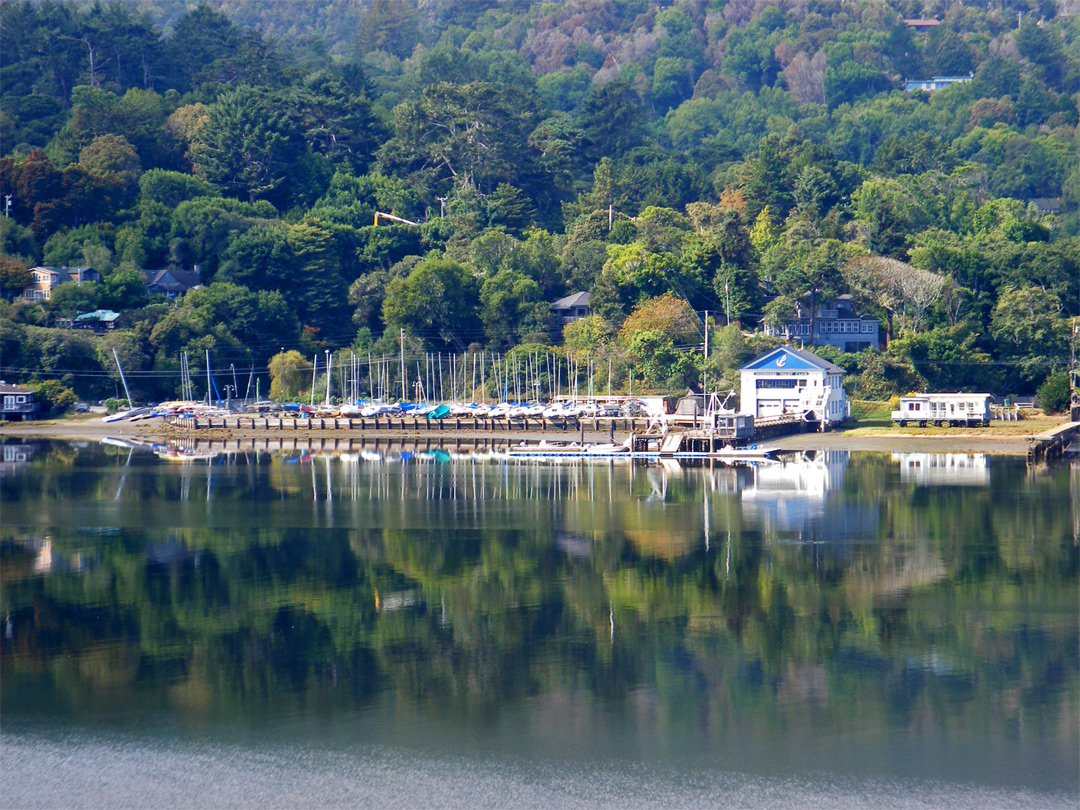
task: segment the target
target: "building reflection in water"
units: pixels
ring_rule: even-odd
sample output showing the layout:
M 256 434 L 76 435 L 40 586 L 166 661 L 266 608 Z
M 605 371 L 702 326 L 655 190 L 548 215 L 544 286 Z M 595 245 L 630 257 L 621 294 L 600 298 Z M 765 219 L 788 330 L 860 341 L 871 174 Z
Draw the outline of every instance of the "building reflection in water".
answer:
M 982 453 L 931 453 L 895 452 L 891 455 L 892 461 L 899 463 L 901 480 L 922 486 L 937 485 L 987 486 L 990 482 L 990 472 L 986 454 Z

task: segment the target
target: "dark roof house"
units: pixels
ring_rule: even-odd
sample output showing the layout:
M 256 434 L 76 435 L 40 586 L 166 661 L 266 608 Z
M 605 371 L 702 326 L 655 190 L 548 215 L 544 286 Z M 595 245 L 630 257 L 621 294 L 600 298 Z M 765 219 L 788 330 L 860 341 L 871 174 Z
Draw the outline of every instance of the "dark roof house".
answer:
M 590 313 L 588 292 L 578 292 L 555 301 L 551 306 L 551 310 L 559 317 L 560 323 L 564 325 L 588 316 Z
M 36 418 L 40 405 L 34 401 L 35 391 L 0 381 L 0 420 L 7 421 L 21 421 Z
M 165 268 L 161 269 L 146 269 L 142 271 L 146 279 L 147 291 L 151 294 L 161 294 L 171 299 L 181 297 L 191 290 L 201 287 L 201 281 L 198 273 L 175 268 Z

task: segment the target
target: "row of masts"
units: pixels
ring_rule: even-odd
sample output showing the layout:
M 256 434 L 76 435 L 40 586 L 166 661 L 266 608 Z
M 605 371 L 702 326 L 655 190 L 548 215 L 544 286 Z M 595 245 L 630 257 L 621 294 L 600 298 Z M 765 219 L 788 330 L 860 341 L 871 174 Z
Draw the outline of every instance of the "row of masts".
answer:
M 321 371 L 326 383 L 324 404 L 329 405 L 333 399 L 355 401 L 366 398 L 385 402 L 400 397 L 401 401 L 442 402 L 534 401 L 600 396 L 603 381 L 601 364 L 587 354 L 584 359 L 571 353 L 565 355 L 538 352 L 501 354 L 496 352 L 430 353 L 406 362 L 404 357 L 362 355 L 350 350 L 343 350 L 336 353 L 326 352 L 321 367 L 318 353 L 313 358 L 310 404 L 315 406 L 315 392 Z M 613 365 L 610 358 L 607 362 L 606 395 L 612 395 Z
M 416 375 L 411 378 L 403 353 L 396 359 L 386 355 L 375 357 L 369 352 L 365 358 L 351 350 L 334 353 L 326 350 L 323 374 L 326 382 L 325 405 L 330 406 L 334 394 L 334 372 L 337 372 L 337 399 L 351 401 L 363 399 L 390 401 L 400 392 L 401 401 L 408 401 L 410 388 L 416 402 L 467 402 L 486 404 L 489 398 L 496 401 L 517 402 L 595 397 L 600 395 L 596 380 L 601 365 L 587 353 L 584 362 L 572 352 L 563 357 L 555 353 L 513 352 L 505 355 L 497 352 L 427 353 L 415 360 Z M 197 400 L 188 352 L 180 353 L 180 398 L 187 401 Z M 224 401 L 213 378 L 208 350 L 206 356 L 206 402 Z M 319 376 L 319 355 L 313 355 L 311 387 L 309 397 L 312 407 Z M 226 399 L 240 395 L 235 368 L 231 364 L 233 383 L 226 386 Z M 257 399 L 260 386 L 252 366 L 243 400 L 248 401 L 254 379 Z M 612 396 L 613 364 L 608 358 L 606 396 Z M 114 349 L 114 355 L 122 380 L 124 372 Z

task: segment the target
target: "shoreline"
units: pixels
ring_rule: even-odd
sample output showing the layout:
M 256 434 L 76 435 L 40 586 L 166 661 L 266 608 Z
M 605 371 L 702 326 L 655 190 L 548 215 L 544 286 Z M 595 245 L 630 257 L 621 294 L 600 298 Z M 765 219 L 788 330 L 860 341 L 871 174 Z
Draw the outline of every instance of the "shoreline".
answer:
M 205 429 L 196 432 L 174 428 L 159 421 L 152 423 L 106 423 L 94 418 L 12 423 L 0 423 L 0 440 L 11 438 L 96 441 L 109 437 L 138 439 L 146 441 L 248 439 L 329 439 L 429 441 L 536 441 L 554 438 L 568 440 L 581 437 L 581 431 L 540 431 L 536 430 L 502 431 L 451 429 L 438 430 L 382 429 L 377 430 L 337 429 L 286 430 L 232 427 Z M 927 434 L 901 429 L 893 433 L 864 433 L 866 427 L 857 425 L 847 430 L 822 433 L 801 433 L 763 440 L 766 444 L 786 451 L 821 450 L 883 452 L 911 451 L 920 452 L 956 452 L 1022 455 L 1027 451 L 1029 437 L 1046 429 L 1046 425 L 1033 425 L 1029 431 L 1011 430 L 1007 432 L 989 428 L 976 432 L 969 428 L 959 428 L 954 432 L 938 432 Z M 585 429 L 584 436 L 587 441 L 608 441 L 609 431 Z M 617 438 L 625 438 L 626 432 L 614 431 Z

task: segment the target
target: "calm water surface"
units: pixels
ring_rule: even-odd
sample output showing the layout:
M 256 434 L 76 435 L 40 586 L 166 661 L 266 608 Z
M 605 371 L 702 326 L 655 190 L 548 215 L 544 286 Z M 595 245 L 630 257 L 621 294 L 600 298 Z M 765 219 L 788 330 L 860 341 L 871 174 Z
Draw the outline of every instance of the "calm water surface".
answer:
M 1080 652 L 1078 518 L 1080 471 L 1063 466 L 1030 475 L 1020 460 L 972 455 L 811 453 L 782 464 L 748 467 L 509 461 L 481 453 L 251 451 L 185 459 L 111 445 L 37 442 L 5 445 L 0 472 L 2 787 L 5 807 L 439 807 L 1075 807 L 1080 796 Z

